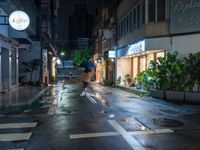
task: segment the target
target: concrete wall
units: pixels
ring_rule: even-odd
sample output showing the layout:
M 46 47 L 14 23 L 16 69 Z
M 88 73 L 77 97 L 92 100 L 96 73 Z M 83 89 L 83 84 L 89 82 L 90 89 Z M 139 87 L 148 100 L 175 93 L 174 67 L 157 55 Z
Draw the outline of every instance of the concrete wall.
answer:
M 4 35 L 4 36 L 8 37 L 8 25 L 0 25 L 0 34 Z
M 189 35 L 175 36 L 172 39 L 172 50 L 174 50 L 178 51 L 180 56 L 184 56 L 189 54 L 190 53 L 200 52 L 200 34 L 193 34 Z

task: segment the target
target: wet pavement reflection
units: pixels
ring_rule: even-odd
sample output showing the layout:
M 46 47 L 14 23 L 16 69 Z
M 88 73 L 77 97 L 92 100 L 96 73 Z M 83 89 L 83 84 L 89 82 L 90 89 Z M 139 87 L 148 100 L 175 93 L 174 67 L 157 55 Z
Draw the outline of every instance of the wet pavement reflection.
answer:
M 180 106 L 156 100 L 146 97 L 142 97 L 113 88 L 105 87 L 94 83 L 92 86 L 93 90 L 89 94 L 97 103 L 92 103 L 87 96 L 80 96 L 82 89 L 81 83 L 77 82 L 68 82 L 63 89 L 61 81 L 50 87 L 37 98 L 29 103 L 4 110 L 4 116 L 0 116 L 0 150 L 14 149 L 39 150 L 64 150 L 68 149 L 73 150 L 129 150 L 171 150 L 175 149 L 180 150 L 200 150 L 200 111 L 199 106 Z M 164 124 L 173 124 L 173 122 L 180 121 L 183 126 L 161 126 Z M 5 123 L 11 128 L 5 129 Z

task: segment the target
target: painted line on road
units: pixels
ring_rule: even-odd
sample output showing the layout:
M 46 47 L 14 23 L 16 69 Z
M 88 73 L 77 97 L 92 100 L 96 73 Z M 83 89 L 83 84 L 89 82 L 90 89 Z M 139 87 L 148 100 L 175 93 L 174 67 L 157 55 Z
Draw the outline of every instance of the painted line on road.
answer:
M 135 150 L 146 150 L 136 139 L 129 134 L 128 133 L 125 129 L 118 124 L 115 120 L 108 120 L 109 124 L 122 136 L 131 147 Z
M 69 138 L 72 139 L 77 139 L 92 138 L 102 137 L 113 136 L 118 136 L 121 134 L 117 132 L 98 132 L 96 133 L 92 133 L 82 134 L 78 134 L 70 135 Z M 141 135 L 156 134 L 162 134 L 169 133 L 173 133 L 174 131 L 170 129 L 157 129 L 159 130 L 149 131 L 135 131 L 127 132 L 129 135 L 134 136 Z
M 0 129 L 4 129 L 19 128 L 31 128 L 36 127 L 37 123 L 38 122 L 31 122 L 29 123 L 0 123 Z
M 18 149 L 14 148 L 16 149 L 6 149 L 9 150 L 25 150 L 22 148 L 16 148 Z
M 117 132 L 98 132 L 100 133 L 95 133 L 81 134 L 70 135 L 69 138 L 72 139 L 77 139 L 88 138 L 101 137 L 112 136 L 116 136 L 120 134 Z
M 86 92 L 86 96 L 92 104 L 97 104 L 96 100 L 93 99 L 90 95 L 90 93 Z
M 37 99 L 45 92 L 52 86 L 49 86 L 47 87 L 40 92 L 35 96 L 29 100 L 28 99 L 29 104 L 30 104 Z
M 4 134 L 0 134 L 0 141 L 21 141 L 30 139 L 30 138 L 32 134 L 32 132 L 27 132 L 29 133 L 18 133 Z

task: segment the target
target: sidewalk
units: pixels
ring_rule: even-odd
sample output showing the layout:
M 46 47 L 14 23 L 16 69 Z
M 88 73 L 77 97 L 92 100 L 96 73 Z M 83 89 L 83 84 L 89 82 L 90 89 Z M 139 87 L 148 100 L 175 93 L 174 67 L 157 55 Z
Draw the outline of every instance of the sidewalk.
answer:
M 130 91 L 119 89 L 121 88 L 116 88 L 106 87 L 97 83 L 93 83 L 92 85 L 94 89 L 102 95 L 103 99 L 104 99 L 109 103 L 118 107 L 124 107 L 125 109 L 128 108 L 127 110 L 130 110 L 130 112 L 136 112 L 136 113 L 141 115 L 145 114 L 146 115 L 159 114 L 177 116 L 177 115 L 196 114 L 200 114 L 200 105 L 192 105 L 176 104 L 172 103 L 159 99 L 153 98 L 149 96 L 141 96 Z M 146 114 L 143 112 L 152 112 Z
M 4 106 L 6 107 L 11 106 L 15 106 L 28 104 L 29 100 L 31 100 L 33 98 L 43 90 L 45 89 L 45 87 L 41 88 L 43 87 L 38 87 L 24 86 L 20 86 L 22 87 L 15 88 L 6 92 L 7 93 L 0 93 L 0 107 Z

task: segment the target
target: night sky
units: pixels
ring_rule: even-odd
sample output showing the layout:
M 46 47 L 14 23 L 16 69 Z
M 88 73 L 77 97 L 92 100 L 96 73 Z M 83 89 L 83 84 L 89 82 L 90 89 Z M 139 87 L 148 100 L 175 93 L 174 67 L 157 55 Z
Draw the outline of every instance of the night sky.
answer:
M 68 40 L 68 16 L 73 12 L 73 8 L 74 4 L 81 3 L 86 3 L 87 5 L 87 7 L 89 14 L 95 14 L 95 12 L 97 4 L 97 0 L 60 0 L 60 6 L 59 10 L 58 14 L 59 12 L 59 17 L 57 21 L 58 24 L 57 29 L 58 33 L 62 35 L 60 38 L 62 40 Z

